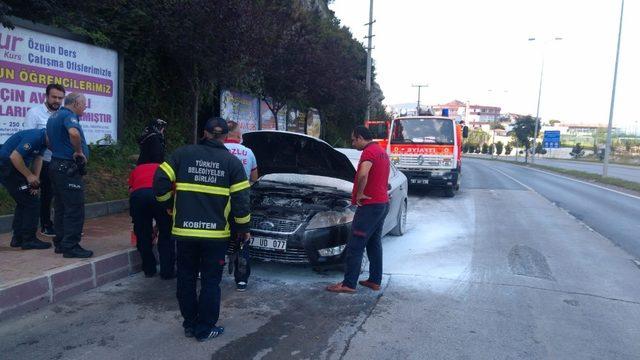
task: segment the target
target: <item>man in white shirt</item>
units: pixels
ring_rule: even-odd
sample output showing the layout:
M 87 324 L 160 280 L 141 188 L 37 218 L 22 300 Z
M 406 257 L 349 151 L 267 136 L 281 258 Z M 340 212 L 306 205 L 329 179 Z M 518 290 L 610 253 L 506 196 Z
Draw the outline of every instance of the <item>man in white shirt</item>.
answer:
M 237 122 L 233 121 L 227 121 L 229 132 L 225 141 L 225 145 L 229 151 L 241 161 L 250 183 L 252 184 L 257 181 L 258 177 L 257 161 L 254 154 L 251 149 L 241 144 L 242 134 Z M 231 229 L 232 232 L 229 253 L 231 260 L 229 266 L 231 272 L 231 265 L 234 269 L 234 275 L 236 283 L 236 289 L 239 291 L 245 291 L 247 287 L 248 279 L 250 275 L 250 263 L 249 244 L 239 242 L 235 233 L 233 223 L 230 217 Z
M 62 85 L 52 83 L 46 87 L 45 102 L 37 106 L 33 107 L 27 112 L 24 125 L 24 129 L 46 129 L 48 118 L 61 107 L 66 91 Z M 41 234 L 50 237 L 56 236 L 51 219 L 51 205 L 53 194 L 49 177 L 49 166 L 52 154 L 48 148 L 43 155 L 43 165 L 40 174 L 41 203 L 40 216 Z

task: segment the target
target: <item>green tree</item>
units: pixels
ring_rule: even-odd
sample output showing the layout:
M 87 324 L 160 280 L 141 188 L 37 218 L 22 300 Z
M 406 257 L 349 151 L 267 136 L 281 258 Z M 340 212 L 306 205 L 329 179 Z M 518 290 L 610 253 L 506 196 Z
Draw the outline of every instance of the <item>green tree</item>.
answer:
M 513 149 L 513 145 L 512 147 L 511 143 L 508 143 L 505 148 L 505 155 L 510 155 Z
M 484 154 L 488 154 L 489 152 L 489 145 L 487 143 L 483 143 L 482 146 L 482 148 L 481 153 Z
M 498 141 L 496 144 L 496 153 L 497 155 L 501 155 L 503 151 L 504 145 L 501 141 Z
M 502 124 L 498 122 L 495 122 L 491 124 L 490 127 L 491 130 L 505 130 L 504 126 Z
M 525 162 L 529 162 L 528 161 L 529 150 L 531 146 L 531 139 L 538 136 L 538 134 L 534 134 L 536 122 L 538 122 L 539 126 L 539 120 L 529 115 L 518 117 L 515 123 L 511 132 L 512 135 L 517 142 L 521 144 L 525 147 Z

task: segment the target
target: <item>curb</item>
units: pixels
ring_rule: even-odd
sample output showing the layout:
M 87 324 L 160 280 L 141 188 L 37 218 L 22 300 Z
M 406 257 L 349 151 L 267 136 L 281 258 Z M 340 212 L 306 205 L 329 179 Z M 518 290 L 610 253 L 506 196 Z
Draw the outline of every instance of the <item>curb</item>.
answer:
M 65 299 L 116 280 L 122 279 L 141 271 L 141 259 L 136 249 L 128 249 L 115 252 L 75 264 L 60 268 L 47 272 L 42 276 L 7 284 L 0 288 L 0 321 L 12 316 L 16 316 Z
M 105 216 L 123 212 L 129 208 L 129 199 L 120 199 L 111 201 L 85 204 L 85 218 L 87 219 Z M 0 233 L 11 232 L 12 228 L 13 215 L 0 216 Z

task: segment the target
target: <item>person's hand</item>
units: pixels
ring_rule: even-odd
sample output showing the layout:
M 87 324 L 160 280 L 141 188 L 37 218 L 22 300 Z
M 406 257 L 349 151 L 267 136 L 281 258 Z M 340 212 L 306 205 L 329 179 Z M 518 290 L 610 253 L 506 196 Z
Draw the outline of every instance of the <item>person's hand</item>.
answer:
M 40 184 L 39 179 L 38 177 L 33 174 L 31 174 L 26 177 L 27 181 L 31 188 L 35 189 L 39 187 Z
M 371 199 L 372 198 L 364 194 L 357 194 L 356 199 L 356 203 L 358 206 L 362 206 L 362 201 L 365 200 Z
M 86 164 L 87 163 L 87 159 L 85 155 L 81 152 L 74 152 L 73 157 L 74 160 L 77 160 L 77 158 L 81 158 L 82 159 L 82 163 Z
M 246 232 L 244 233 L 238 233 L 238 240 L 245 243 L 249 242 L 250 238 L 251 238 L 250 233 L 251 232 Z
M 39 189 L 35 188 L 33 188 L 29 190 L 31 195 L 33 196 L 37 196 L 39 193 Z
M 173 216 L 173 209 L 167 209 L 166 211 L 168 215 Z

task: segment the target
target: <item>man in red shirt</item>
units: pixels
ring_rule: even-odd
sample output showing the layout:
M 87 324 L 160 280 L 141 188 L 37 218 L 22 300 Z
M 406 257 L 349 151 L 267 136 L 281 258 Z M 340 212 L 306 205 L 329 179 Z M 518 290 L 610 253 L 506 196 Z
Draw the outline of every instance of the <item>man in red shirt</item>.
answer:
M 352 145 L 362 152 L 357 171 L 352 193 L 352 204 L 358 206 L 352 224 L 350 238 L 346 246 L 346 270 L 343 282 L 326 287 L 328 291 L 343 293 L 354 293 L 360 270 L 365 247 L 370 262 L 369 269 L 369 279 L 359 282 L 359 284 L 379 291 L 382 278 L 382 249 L 381 240 L 383 224 L 389 208 L 388 187 L 388 181 L 390 169 L 390 162 L 385 150 L 372 140 L 372 135 L 369 129 L 364 126 L 358 126 L 353 131 L 351 137 Z

